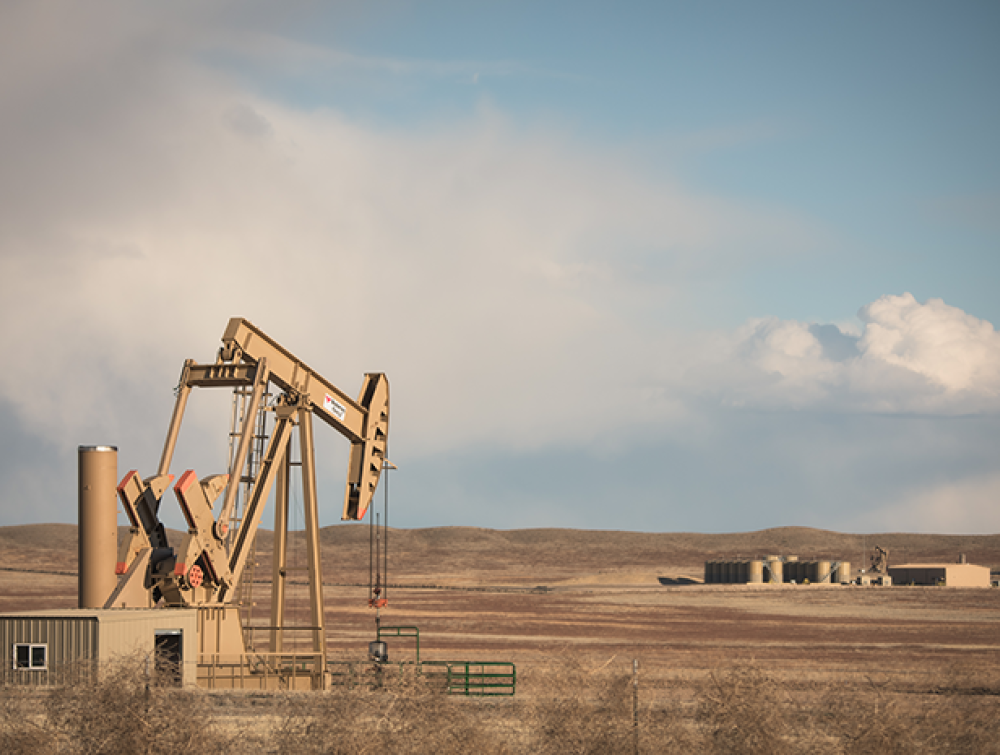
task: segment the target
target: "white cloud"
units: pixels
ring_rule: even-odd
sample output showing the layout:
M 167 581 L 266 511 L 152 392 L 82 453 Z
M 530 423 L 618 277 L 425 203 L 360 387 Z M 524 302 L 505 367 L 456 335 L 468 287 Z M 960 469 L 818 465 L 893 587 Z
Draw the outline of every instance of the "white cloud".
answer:
M 859 316 L 866 325 L 859 346 L 864 359 L 898 366 L 925 377 L 948 397 L 967 395 L 977 396 L 987 401 L 996 397 L 1000 388 L 1000 336 L 989 322 L 980 320 L 938 299 L 931 299 L 921 304 L 908 292 L 900 296 L 885 296 L 861 309 Z
M 703 362 L 692 368 L 693 382 L 732 405 L 778 408 L 808 408 L 860 411 L 956 414 L 997 411 L 1000 405 L 1000 336 L 990 324 L 934 298 L 920 304 L 910 293 L 884 296 L 860 309 L 861 330 L 858 336 L 850 328 L 768 318 L 752 320 L 732 334 L 717 338 Z

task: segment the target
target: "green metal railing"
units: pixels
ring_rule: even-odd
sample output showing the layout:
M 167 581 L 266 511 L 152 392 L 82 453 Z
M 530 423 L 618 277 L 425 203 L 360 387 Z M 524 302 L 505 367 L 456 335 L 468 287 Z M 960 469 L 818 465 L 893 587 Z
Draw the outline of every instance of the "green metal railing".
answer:
M 425 661 L 420 664 L 421 671 L 435 682 L 439 682 L 446 693 L 470 696 L 514 696 L 516 687 L 516 666 L 511 662 L 429 661 Z
M 516 667 L 512 662 L 433 661 L 420 661 L 420 632 L 416 626 L 384 626 L 377 629 L 377 640 L 390 637 L 414 639 L 415 653 L 412 660 L 392 660 L 382 663 L 328 660 L 327 665 L 332 685 L 352 687 L 361 684 L 380 685 L 383 672 L 390 668 L 397 668 L 399 674 L 403 674 L 406 667 L 413 667 L 417 674 L 425 675 L 433 686 L 448 694 L 471 696 L 514 696 L 516 687 Z

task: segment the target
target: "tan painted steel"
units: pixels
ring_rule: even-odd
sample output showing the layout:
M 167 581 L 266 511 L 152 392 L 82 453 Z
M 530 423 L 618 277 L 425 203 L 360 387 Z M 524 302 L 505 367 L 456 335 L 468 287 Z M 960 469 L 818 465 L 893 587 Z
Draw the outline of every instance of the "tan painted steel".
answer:
M 272 557 L 271 637 L 270 646 L 272 651 L 281 652 L 284 644 L 284 631 L 285 602 L 287 579 L 289 497 L 290 457 L 287 453 L 279 469 L 276 488 L 274 530 Z
M 325 629 L 323 599 L 323 582 L 322 577 L 314 451 L 312 428 L 312 415 L 308 412 L 302 411 L 300 421 L 300 445 L 302 450 L 303 496 L 308 559 L 310 607 L 314 651 L 323 653 L 322 657 L 317 657 L 317 662 L 323 661 L 315 670 L 319 674 L 325 667 Z
M 147 607 L 162 601 L 168 606 L 197 607 L 207 611 L 200 620 L 203 628 L 218 637 L 212 648 L 201 650 L 207 657 L 237 654 L 245 658 L 237 608 L 233 604 L 271 488 L 276 486 L 274 581 L 272 591 L 272 652 L 280 650 L 283 643 L 289 488 L 291 475 L 290 442 L 294 426 L 298 426 L 308 554 L 313 676 L 321 679 L 326 657 L 315 455 L 312 419 L 315 415 L 352 442 L 342 515 L 344 519 L 361 520 L 371 504 L 386 458 L 389 412 L 388 380 L 383 373 L 367 373 L 356 402 L 243 318 L 233 318 L 226 327 L 217 359 L 212 365 L 185 361 L 177 389 L 177 397 L 156 475 L 146 482 L 133 470 L 118 484 L 118 495 L 131 524 L 129 537 L 122 543 L 112 567 L 121 577 L 100 605 L 110 607 Z M 192 387 L 237 387 L 250 393 L 228 475 L 215 475 L 200 480 L 189 469 L 173 487 L 189 527 L 181 547 L 171 548 L 158 515 L 161 497 L 174 480 L 169 471 Z M 247 459 L 255 438 L 258 413 L 267 411 L 276 419 L 258 467 L 252 471 Z M 234 516 L 239 485 L 247 484 L 246 500 L 237 520 Z M 271 385 L 280 393 L 264 407 Z M 222 504 L 215 514 L 213 502 L 221 496 Z
M 245 470 L 247 456 L 255 429 L 256 423 L 252 421 L 245 421 L 240 435 L 238 448 L 233 463 L 233 470 Z M 269 376 L 266 359 L 261 359 L 258 364 L 254 380 L 254 384 L 249 405 L 254 416 L 260 404 Z M 224 502 L 218 518 L 219 526 L 224 527 L 231 517 L 239 485 L 234 483 L 227 488 Z M 220 533 L 220 539 L 225 536 L 225 532 Z
M 194 364 L 193 360 L 186 360 L 182 370 L 181 376 L 178 386 L 177 398 L 169 427 L 157 474 L 161 476 L 168 473 L 173 454 L 190 391 L 189 373 Z
M 110 446 L 80 446 L 78 450 L 78 479 L 79 485 L 78 508 L 78 575 L 78 608 L 101 608 L 116 588 L 117 514 L 115 496 L 117 477 L 117 448 Z

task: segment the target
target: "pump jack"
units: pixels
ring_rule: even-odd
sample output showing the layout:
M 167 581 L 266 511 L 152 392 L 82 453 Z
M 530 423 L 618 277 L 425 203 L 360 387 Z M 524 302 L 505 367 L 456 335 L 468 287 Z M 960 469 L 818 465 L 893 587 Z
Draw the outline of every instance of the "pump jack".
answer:
M 107 601 L 105 608 L 165 606 L 199 608 L 200 657 L 243 664 L 248 656 L 235 598 L 270 490 L 275 487 L 275 532 L 271 616 L 271 654 L 282 651 L 287 557 L 289 493 L 291 474 L 290 441 L 294 426 L 298 427 L 308 561 L 314 679 L 321 686 L 326 662 L 324 615 L 312 417 L 316 416 L 352 442 L 342 520 L 361 520 L 369 507 L 384 468 L 388 433 L 389 397 L 388 380 L 383 373 L 367 373 L 356 402 L 243 318 L 230 319 L 214 364 L 184 363 L 177 389 L 176 402 L 157 472 L 146 481 L 134 470 L 125 475 L 118 487 L 118 496 L 130 523 L 129 535 L 120 545 L 117 563 L 118 585 Z M 250 398 L 237 432 L 238 439 L 229 472 L 199 479 L 191 469 L 182 474 L 173 488 L 189 529 L 180 547 L 172 547 L 158 515 L 162 497 L 174 478 L 169 470 L 188 398 L 193 387 L 225 387 L 249 392 Z M 259 416 L 272 411 L 275 421 L 258 467 L 247 463 Z M 243 512 L 234 512 L 239 485 L 247 486 Z M 273 385 L 278 397 L 270 406 L 263 400 Z M 222 503 L 217 516 L 212 506 L 221 495 Z

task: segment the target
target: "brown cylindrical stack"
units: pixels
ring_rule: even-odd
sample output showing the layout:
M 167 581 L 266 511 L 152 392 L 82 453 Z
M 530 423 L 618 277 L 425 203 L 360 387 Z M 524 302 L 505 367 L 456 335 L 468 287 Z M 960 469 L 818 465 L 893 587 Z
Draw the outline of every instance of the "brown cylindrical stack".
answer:
M 79 495 L 78 502 L 78 607 L 83 608 L 102 608 L 116 587 L 117 517 L 116 489 L 117 483 L 117 448 L 112 446 L 80 446 L 78 450 Z

